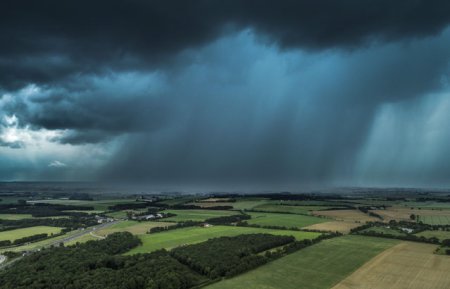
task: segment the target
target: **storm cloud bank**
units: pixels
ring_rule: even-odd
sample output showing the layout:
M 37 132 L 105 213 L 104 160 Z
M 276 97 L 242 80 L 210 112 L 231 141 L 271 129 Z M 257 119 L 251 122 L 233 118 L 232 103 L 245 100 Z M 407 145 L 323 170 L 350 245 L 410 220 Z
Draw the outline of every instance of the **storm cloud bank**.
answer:
M 0 44 L 0 171 L 5 179 L 48 179 L 140 181 L 161 184 L 205 183 L 330 184 L 363 185 L 413 185 L 436 186 L 447 185 L 450 174 L 449 160 L 450 135 L 445 129 L 450 113 L 448 84 L 450 52 L 450 4 L 445 1 L 63 1 L 1 1 L 0 33 L 3 37 Z

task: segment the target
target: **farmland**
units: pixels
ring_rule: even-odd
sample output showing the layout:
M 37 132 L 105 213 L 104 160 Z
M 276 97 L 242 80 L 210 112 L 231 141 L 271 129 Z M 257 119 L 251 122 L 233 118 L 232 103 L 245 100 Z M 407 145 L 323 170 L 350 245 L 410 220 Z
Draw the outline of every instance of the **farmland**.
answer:
M 265 226 L 282 226 L 291 228 L 292 227 L 301 228 L 315 224 L 329 221 L 328 219 L 311 216 L 292 214 L 265 213 L 255 212 L 250 212 L 249 215 L 251 215 L 251 219 L 247 221 L 250 224 Z
M 299 206 L 275 204 L 268 203 L 270 204 L 265 204 L 259 205 L 254 207 L 253 210 L 257 211 L 270 212 L 275 212 L 298 214 L 309 214 L 313 211 L 318 210 L 323 210 L 328 208 L 330 207 L 320 206 Z
M 398 241 L 393 240 L 356 236 L 346 236 L 324 241 L 320 243 L 294 253 L 251 271 L 234 278 L 219 282 L 206 287 L 208 289 L 237 289 L 241 288 L 250 289 L 257 289 L 261 288 L 270 289 L 296 289 L 300 288 L 317 289 L 325 289 L 330 288 L 352 273 L 362 265 L 378 254 L 398 243 Z
M 450 257 L 432 254 L 436 246 L 426 244 L 406 242 L 402 243 L 387 250 L 368 262 L 347 278 L 334 287 L 332 289 L 346 289 L 361 288 L 382 289 L 386 288 L 407 289 L 445 289 L 450 288 L 450 280 L 448 273 L 450 269 Z
M 314 230 L 325 231 L 338 232 L 345 233 L 349 233 L 351 229 L 358 227 L 360 224 L 354 222 L 344 221 L 327 221 L 327 222 L 315 224 L 308 226 L 304 227 L 304 229 Z
M 198 243 L 215 237 L 226 236 L 234 236 L 242 234 L 263 233 L 278 235 L 292 235 L 298 240 L 315 238 L 320 235 L 319 233 L 305 232 L 298 231 L 278 230 L 245 227 L 225 226 L 215 226 L 207 228 L 197 227 L 192 227 L 174 230 L 158 233 L 141 235 L 139 236 L 144 245 L 134 248 L 126 254 L 134 254 L 154 251 L 162 248 L 169 249 L 182 245 Z
M 204 221 L 207 219 L 222 216 L 226 216 L 235 215 L 239 213 L 232 211 L 210 210 L 167 210 L 163 212 L 165 213 L 169 213 L 176 214 L 176 216 L 163 219 L 165 221 L 173 222 L 188 221 Z
M 171 223 L 153 222 L 141 222 L 126 220 L 128 221 L 121 221 L 105 229 L 98 230 L 95 235 L 105 236 L 117 232 L 121 232 L 126 231 L 136 235 L 146 234 L 151 228 L 158 227 L 168 226 L 172 225 Z
M 442 215 L 438 214 L 440 215 L 419 215 L 418 220 L 424 223 L 432 225 L 450 225 L 450 215 Z
M 364 223 L 370 221 L 378 221 L 379 219 L 367 215 L 358 210 L 326 210 L 324 211 L 315 211 L 314 210 L 313 215 L 322 216 L 330 218 L 341 221 L 348 221 L 360 223 Z
M 427 238 L 434 237 L 438 238 L 440 240 L 450 239 L 450 231 L 422 231 L 424 232 L 417 233 L 416 236 L 423 236 Z
M 39 234 L 46 233 L 50 235 L 52 234 L 56 234 L 61 232 L 61 228 L 45 226 L 34 226 L 36 227 L 32 227 L 12 230 L 0 232 L 0 241 L 4 240 L 8 240 L 13 241 L 17 239 L 34 235 Z
M 132 199 L 109 199 L 89 201 L 83 200 L 79 200 L 57 199 L 44 199 L 46 200 L 42 200 L 28 201 L 28 203 L 38 203 L 59 204 L 64 205 L 87 206 L 92 207 L 97 211 L 108 211 L 110 206 L 112 206 L 118 204 L 123 204 L 133 202 L 136 200 Z

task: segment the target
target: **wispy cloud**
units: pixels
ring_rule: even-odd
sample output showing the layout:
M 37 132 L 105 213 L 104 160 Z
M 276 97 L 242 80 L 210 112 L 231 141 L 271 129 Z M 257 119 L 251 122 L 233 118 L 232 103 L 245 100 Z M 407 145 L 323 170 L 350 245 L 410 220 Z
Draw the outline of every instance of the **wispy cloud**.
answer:
M 51 167 L 58 168 L 62 168 L 67 167 L 67 164 L 64 163 L 57 160 L 53 160 L 55 161 L 50 162 L 48 166 Z

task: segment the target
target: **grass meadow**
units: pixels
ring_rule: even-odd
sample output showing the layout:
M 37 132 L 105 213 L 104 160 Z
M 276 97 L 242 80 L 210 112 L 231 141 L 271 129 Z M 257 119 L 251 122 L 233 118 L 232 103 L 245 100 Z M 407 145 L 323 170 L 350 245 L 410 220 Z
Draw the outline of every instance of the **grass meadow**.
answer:
M 345 236 L 322 241 L 322 242 L 286 256 L 238 276 L 233 278 L 224 280 L 205 287 L 208 289 L 237 289 L 241 288 L 246 289 L 297 289 L 301 288 L 314 289 L 329 289 L 356 270 L 365 263 L 383 251 L 400 242 L 396 240 L 358 236 Z
M 270 213 L 256 212 L 249 212 L 252 218 L 249 220 L 245 220 L 250 224 L 254 224 L 264 226 L 280 226 L 301 228 L 315 224 L 329 221 L 329 219 L 312 216 L 293 214 Z

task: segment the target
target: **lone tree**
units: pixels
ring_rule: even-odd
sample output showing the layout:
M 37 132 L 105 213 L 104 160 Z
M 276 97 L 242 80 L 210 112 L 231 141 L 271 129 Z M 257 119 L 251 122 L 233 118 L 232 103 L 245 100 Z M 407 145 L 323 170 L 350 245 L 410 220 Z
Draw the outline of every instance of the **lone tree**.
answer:
M 416 215 L 415 214 L 411 214 L 410 217 L 411 220 L 416 220 Z

